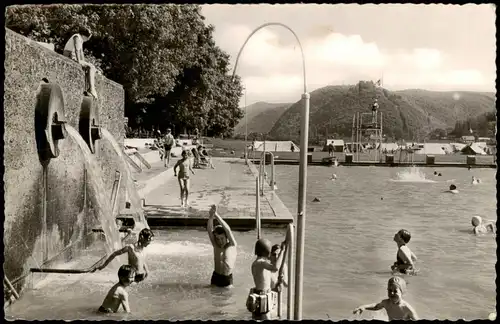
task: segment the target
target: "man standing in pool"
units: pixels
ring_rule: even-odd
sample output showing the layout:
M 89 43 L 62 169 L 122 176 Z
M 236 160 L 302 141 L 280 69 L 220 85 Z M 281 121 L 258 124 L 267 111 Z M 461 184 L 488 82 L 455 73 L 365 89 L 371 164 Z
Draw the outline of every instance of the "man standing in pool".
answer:
M 164 157 L 164 166 L 167 167 L 169 166 L 170 162 L 171 150 L 174 145 L 175 140 L 172 134 L 171 133 L 171 129 L 167 128 L 166 134 L 163 139 Z
M 237 255 L 237 244 L 233 234 L 229 226 L 220 216 L 217 212 L 217 207 L 212 204 L 209 214 L 209 218 L 207 226 L 208 234 L 214 250 L 214 271 L 211 280 L 211 285 L 219 287 L 231 287 L 233 283 L 233 274 L 232 276 Z M 214 219 L 215 217 L 220 225 L 214 226 Z

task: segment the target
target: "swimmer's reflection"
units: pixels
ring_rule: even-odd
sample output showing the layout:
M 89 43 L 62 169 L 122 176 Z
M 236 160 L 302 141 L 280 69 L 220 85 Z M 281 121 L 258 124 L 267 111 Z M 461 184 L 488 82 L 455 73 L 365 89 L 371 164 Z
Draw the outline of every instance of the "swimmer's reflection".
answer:
M 224 316 L 234 312 L 234 310 L 238 308 L 239 304 L 241 304 L 241 298 L 238 298 L 238 294 L 236 294 L 234 288 L 227 288 L 214 286 L 210 286 L 210 298 L 212 305 L 212 309 L 211 316 Z

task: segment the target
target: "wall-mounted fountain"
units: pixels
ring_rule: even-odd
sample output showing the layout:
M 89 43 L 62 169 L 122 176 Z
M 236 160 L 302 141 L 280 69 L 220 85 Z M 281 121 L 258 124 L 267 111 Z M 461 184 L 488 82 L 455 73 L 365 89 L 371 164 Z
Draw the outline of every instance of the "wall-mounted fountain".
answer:
M 82 137 L 89 147 L 91 152 L 94 154 L 96 153 L 95 141 L 102 139 L 101 128 L 99 124 L 99 116 L 96 103 L 93 97 L 84 95 L 82 100 L 79 123 L 79 132 Z
M 77 62 L 45 48 L 31 40 L 6 28 L 4 92 L 4 188 L 5 192 L 4 221 L 4 276 L 10 282 L 3 284 L 22 295 L 22 290 L 44 278 L 40 275 L 28 277 L 30 268 L 64 267 L 69 260 L 76 258 L 99 237 L 94 234 L 87 235 L 96 225 L 97 216 L 107 215 L 103 229 L 116 229 L 115 220 L 112 216 L 112 192 L 121 192 L 115 200 L 116 205 L 123 204 L 125 185 L 113 185 L 117 182 L 116 170 L 124 168 L 114 152 L 96 145 L 101 137 L 100 126 L 105 122 L 107 130 L 118 144 L 123 145 L 123 123 L 125 94 L 121 85 L 100 75 L 95 75 L 95 87 L 100 96 L 92 101 L 82 93 L 85 86 L 85 73 Z M 106 236 L 114 236 L 113 242 L 121 240 L 117 230 L 109 230 Z M 88 197 L 89 213 L 83 203 Z
M 65 129 L 66 118 L 64 110 L 64 105 L 62 91 L 59 85 L 53 83 L 49 83 L 47 79 L 44 79 L 40 86 L 37 98 L 35 113 L 35 130 L 37 146 L 40 160 L 43 164 L 48 163 L 51 159 L 59 156 L 59 141 L 67 137 L 67 133 Z

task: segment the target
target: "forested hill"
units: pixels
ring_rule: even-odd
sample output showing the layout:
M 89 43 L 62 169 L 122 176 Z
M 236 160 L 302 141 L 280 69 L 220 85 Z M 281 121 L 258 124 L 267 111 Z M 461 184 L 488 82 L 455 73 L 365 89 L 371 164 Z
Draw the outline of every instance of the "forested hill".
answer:
M 276 103 L 258 102 L 246 107 L 247 117 L 247 128 L 248 134 L 253 133 L 267 133 L 271 130 L 275 123 L 281 116 L 292 104 L 290 103 Z M 234 134 L 236 135 L 245 133 L 245 116 L 239 122 L 234 129 Z M 243 108 L 243 112 L 245 112 L 245 108 Z
M 330 86 L 321 88 L 311 92 L 310 107 L 310 134 L 334 134 L 350 137 L 353 120 L 353 115 L 357 112 L 370 113 L 374 98 L 378 98 L 380 107 L 378 111 L 383 112 L 383 122 L 384 134 L 390 137 L 412 139 L 421 138 L 435 129 L 452 129 L 457 121 L 475 117 L 495 110 L 495 93 L 458 91 L 454 92 L 444 92 L 421 90 L 413 90 L 391 91 L 377 87 L 370 81 L 366 82 L 362 81 L 356 85 Z M 275 139 L 281 139 L 298 138 L 300 126 L 300 112 L 303 106 L 299 100 L 283 113 L 270 132 L 270 136 Z

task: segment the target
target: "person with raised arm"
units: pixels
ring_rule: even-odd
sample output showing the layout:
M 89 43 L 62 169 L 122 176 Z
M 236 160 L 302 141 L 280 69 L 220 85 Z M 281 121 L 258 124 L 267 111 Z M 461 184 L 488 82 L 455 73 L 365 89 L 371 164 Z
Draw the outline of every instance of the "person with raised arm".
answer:
M 214 269 L 211 280 L 211 285 L 230 288 L 233 283 L 233 272 L 237 255 L 237 244 L 230 227 L 217 212 L 217 207 L 213 204 L 209 212 L 209 217 L 207 227 L 207 231 L 214 250 Z M 214 218 L 220 224 L 214 227 Z

